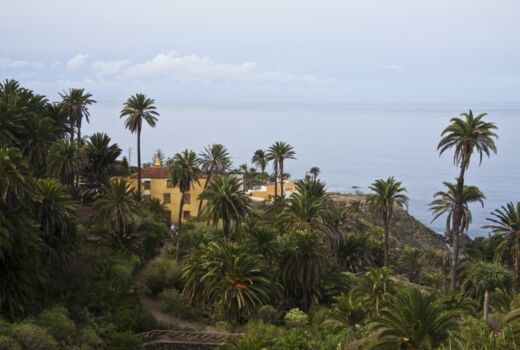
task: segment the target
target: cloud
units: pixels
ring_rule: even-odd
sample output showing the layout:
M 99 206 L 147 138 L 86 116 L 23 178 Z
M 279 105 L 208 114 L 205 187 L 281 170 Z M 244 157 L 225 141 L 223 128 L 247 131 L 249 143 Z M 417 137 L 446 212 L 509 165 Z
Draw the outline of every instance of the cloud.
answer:
M 44 68 L 44 64 L 40 62 L 34 62 L 23 60 L 15 60 L 3 58 L 0 58 L 0 69 L 17 69 L 28 68 L 39 69 Z
M 140 62 L 131 63 L 127 60 L 117 61 L 96 61 L 92 68 L 99 76 L 110 77 L 121 80 L 168 81 L 185 83 L 206 84 L 226 82 L 262 83 L 298 83 L 318 85 L 331 83 L 335 80 L 322 79 L 308 75 L 300 75 L 277 71 L 262 71 L 258 69 L 256 64 L 252 62 L 234 63 L 219 62 L 207 56 L 191 55 L 181 55 L 173 50 L 166 53 L 161 53 L 150 59 Z
M 76 71 L 83 67 L 87 61 L 88 55 L 82 54 L 78 54 L 72 58 L 67 61 L 65 66 L 67 70 L 72 71 Z
M 122 70 L 124 68 L 130 64 L 130 61 L 123 60 L 109 61 L 104 61 L 101 60 L 93 62 L 92 69 L 98 77 L 102 78 L 113 75 L 118 75 Z
M 381 66 L 379 68 L 384 70 L 397 71 L 404 71 L 404 68 L 400 67 L 402 66 L 391 64 L 387 65 Z

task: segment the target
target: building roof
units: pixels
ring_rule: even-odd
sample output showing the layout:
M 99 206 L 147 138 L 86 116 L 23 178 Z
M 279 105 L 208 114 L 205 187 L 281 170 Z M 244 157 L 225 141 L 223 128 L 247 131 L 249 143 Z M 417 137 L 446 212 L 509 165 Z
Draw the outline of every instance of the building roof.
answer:
M 167 167 L 162 167 L 152 166 L 154 167 L 149 167 L 141 169 L 141 177 L 144 178 L 168 178 L 169 176 L 169 172 Z

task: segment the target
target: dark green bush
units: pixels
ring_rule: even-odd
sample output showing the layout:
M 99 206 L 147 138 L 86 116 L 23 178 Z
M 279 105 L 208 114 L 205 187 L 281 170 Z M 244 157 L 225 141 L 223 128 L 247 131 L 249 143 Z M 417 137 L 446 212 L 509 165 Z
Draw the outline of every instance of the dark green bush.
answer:
M 24 350 L 55 350 L 59 349 L 57 341 L 44 329 L 36 325 L 28 323 L 20 323 L 22 324 L 17 324 L 12 327 L 12 333 L 15 338 Z
M 173 288 L 182 289 L 182 265 L 172 257 L 162 256 L 153 260 L 144 270 L 142 277 L 145 284 L 151 293 L 155 295 L 168 288 Z
M 22 350 L 22 348 L 18 342 L 14 339 L 10 337 L 4 335 L 0 335 L 0 350 Z
M 36 322 L 39 326 L 47 330 L 54 338 L 60 342 L 69 342 L 73 338 L 76 333 L 76 327 L 73 321 L 69 317 L 67 309 L 59 305 L 54 306 L 45 310 L 37 317 Z
M 128 332 L 120 333 L 113 334 L 110 340 L 109 350 L 142 350 L 143 348 L 142 342 L 140 340 L 135 334 Z
M 257 312 L 257 318 L 267 324 L 276 324 L 279 318 L 278 312 L 273 306 L 269 305 L 264 305 L 259 308 Z
M 197 318 L 198 314 L 194 308 L 190 305 L 188 299 L 181 294 L 175 289 L 166 289 L 159 295 L 159 299 L 162 311 L 169 313 L 177 317 L 188 320 L 192 320 Z

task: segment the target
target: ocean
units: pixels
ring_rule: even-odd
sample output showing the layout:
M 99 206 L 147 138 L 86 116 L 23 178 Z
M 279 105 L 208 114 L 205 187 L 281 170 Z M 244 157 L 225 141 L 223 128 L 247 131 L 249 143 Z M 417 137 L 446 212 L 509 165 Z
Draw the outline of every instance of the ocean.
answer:
M 144 162 L 150 162 L 153 152 L 160 148 L 168 157 L 186 148 L 200 152 L 207 144 L 222 143 L 229 149 L 235 166 L 249 162 L 256 149 L 265 149 L 275 141 L 282 140 L 294 146 L 297 159 L 286 161 L 286 170 L 293 179 L 304 177 L 305 171 L 315 165 L 321 169 L 320 178 L 326 182 L 329 192 L 368 192 L 368 186 L 376 179 L 394 176 L 407 188 L 410 199 L 409 211 L 413 216 L 439 233 L 444 233 L 445 219 L 441 218 L 434 222 L 428 207 L 434 193 L 443 189 L 442 181 L 454 181 L 459 171 L 453 166 L 452 152 L 439 156 L 436 148 L 442 130 L 449 124 L 450 118 L 469 109 L 467 105 L 351 105 L 329 104 L 216 104 L 207 105 L 166 104 L 157 102 L 160 118 L 156 128 L 144 127 L 142 135 L 142 156 Z M 482 165 L 478 167 L 478 157 L 474 157 L 466 178 L 466 183 L 479 186 L 486 196 L 485 206 L 475 205 L 471 207 L 473 218 L 469 233 L 472 237 L 489 234 L 482 226 L 492 210 L 508 202 L 520 200 L 520 105 L 496 106 L 473 106 L 473 113 L 488 112 L 487 120 L 498 125 L 498 154 L 484 159 Z M 126 130 L 119 115 L 122 103 L 100 102 L 91 108 L 90 124 L 84 126 L 83 133 L 88 134 L 99 131 L 107 132 L 123 150 L 124 155 L 131 154 L 131 163 L 136 164 L 136 137 Z

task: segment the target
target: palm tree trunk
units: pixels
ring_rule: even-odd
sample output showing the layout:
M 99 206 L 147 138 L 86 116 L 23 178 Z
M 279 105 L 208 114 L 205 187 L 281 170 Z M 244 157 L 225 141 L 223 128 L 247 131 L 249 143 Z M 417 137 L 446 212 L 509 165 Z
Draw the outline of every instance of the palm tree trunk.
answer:
M 460 246 L 459 248 L 460 229 L 462 217 L 463 205 L 463 198 L 464 180 L 465 166 L 466 162 L 464 160 L 461 165 L 460 175 L 457 179 L 457 185 L 456 202 L 453 215 L 452 236 L 453 243 L 451 267 L 451 281 L 450 285 L 452 293 L 456 291 L 457 283 L 458 278 L 457 277 L 458 259 L 459 253 Z
M 204 185 L 203 190 L 204 191 L 206 190 L 210 182 L 212 175 L 212 171 L 209 171 L 207 177 L 206 181 Z M 198 218 L 200 214 L 202 209 L 203 199 L 201 199 L 203 198 L 199 199 L 199 204 L 197 214 L 197 218 Z
M 518 252 L 516 250 L 514 246 L 513 249 L 513 268 L 512 266 L 513 274 L 512 280 L 513 284 L 513 289 L 516 290 L 518 285 L 518 281 L 519 265 L 520 261 Z
M 483 314 L 483 317 L 487 324 L 488 320 L 489 301 L 490 295 L 488 294 L 490 294 L 488 290 L 486 290 L 484 296 Z
M 138 126 L 137 131 L 137 152 L 138 170 L 137 183 L 138 181 L 137 187 L 138 199 L 140 202 L 141 198 L 141 188 L 142 184 L 141 183 L 141 146 L 140 144 L 141 130 L 140 126 Z
M 229 220 L 224 219 L 223 222 L 223 227 L 224 237 L 226 242 L 229 241 L 229 235 L 230 227 Z
M 80 117 L 77 122 L 77 138 L 78 142 L 80 141 L 81 137 L 81 126 L 82 122 L 81 121 L 81 117 Z
M 281 197 L 284 198 L 284 172 L 283 159 L 280 159 L 280 181 Z
M 388 268 L 389 262 L 389 224 L 387 220 L 385 218 L 384 229 L 384 266 L 387 266 Z
M 184 202 L 184 192 L 181 192 L 181 198 L 179 206 L 178 222 L 177 233 L 176 252 L 176 260 L 179 261 L 180 240 L 181 236 L 181 232 L 182 218 Z
M 274 165 L 275 178 L 274 185 L 274 190 L 275 200 L 278 195 L 278 162 L 276 158 L 274 161 L 275 162 Z

